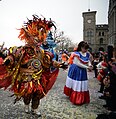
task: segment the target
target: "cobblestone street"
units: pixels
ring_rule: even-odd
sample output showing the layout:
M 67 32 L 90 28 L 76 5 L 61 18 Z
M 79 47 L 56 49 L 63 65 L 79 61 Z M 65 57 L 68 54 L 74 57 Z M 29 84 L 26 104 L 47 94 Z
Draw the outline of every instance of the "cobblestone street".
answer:
M 65 71 L 64 72 L 61 68 L 57 79 L 54 85 L 47 95 L 41 100 L 41 104 L 40 105 L 39 110 L 42 114 L 42 117 L 39 117 L 39 119 L 96 119 L 96 115 L 100 113 L 107 113 L 107 110 L 104 110 L 106 109 L 101 106 L 106 103 L 105 102 L 105 101 L 98 98 L 98 97 L 102 94 L 98 93 L 99 87 L 99 82 L 94 78 L 93 78 L 94 76 L 93 72 L 88 72 L 89 80 L 89 88 L 91 101 L 90 104 L 85 104 L 81 106 L 77 106 L 72 104 L 67 97 L 63 94 L 63 90 L 65 83 L 67 74 L 67 70 Z M 1 89 L 0 92 L 0 119 L 37 119 L 38 117 L 31 114 L 26 114 L 24 111 L 24 106 L 22 101 L 17 102 L 16 104 L 13 104 L 13 97 L 8 97 L 11 95 L 12 95 L 9 91 L 5 91 Z

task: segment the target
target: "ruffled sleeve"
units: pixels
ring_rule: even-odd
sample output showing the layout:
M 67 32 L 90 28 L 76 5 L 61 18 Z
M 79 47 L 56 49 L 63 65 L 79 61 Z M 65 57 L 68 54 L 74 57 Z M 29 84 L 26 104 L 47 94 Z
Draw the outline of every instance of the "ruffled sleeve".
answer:
M 74 57 L 73 63 L 77 65 L 82 68 L 88 68 L 88 66 L 84 64 L 82 64 L 78 58 L 79 57 Z

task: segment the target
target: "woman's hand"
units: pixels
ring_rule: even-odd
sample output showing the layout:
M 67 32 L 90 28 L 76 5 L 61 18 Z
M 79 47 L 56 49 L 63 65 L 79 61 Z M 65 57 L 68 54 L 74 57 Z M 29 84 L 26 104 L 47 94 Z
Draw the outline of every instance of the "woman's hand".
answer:
M 93 67 L 94 66 L 88 66 L 88 70 L 91 71 L 92 71 Z

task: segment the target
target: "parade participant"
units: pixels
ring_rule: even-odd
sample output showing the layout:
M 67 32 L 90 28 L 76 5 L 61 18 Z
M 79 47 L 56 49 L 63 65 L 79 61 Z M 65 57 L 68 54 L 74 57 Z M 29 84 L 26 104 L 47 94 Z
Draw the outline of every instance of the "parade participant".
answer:
M 7 71 L 7 76 L 3 77 L 0 76 L 0 88 L 10 88 L 10 91 L 12 91 L 16 97 L 14 104 L 15 103 L 22 98 L 24 102 L 25 106 L 25 112 L 29 112 L 29 105 L 31 101 L 31 110 L 32 114 L 38 114 L 38 116 L 40 116 L 40 112 L 38 112 L 38 108 L 40 101 L 48 92 L 52 87 L 57 77 L 59 70 L 59 68 L 66 68 L 68 67 L 64 65 L 52 60 L 53 58 L 53 54 L 47 51 L 44 51 L 40 46 L 46 39 L 48 33 L 54 25 L 52 21 L 51 20 L 49 21 L 44 18 L 44 19 L 39 18 L 37 15 L 33 15 L 33 19 L 31 20 L 28 19 L 28 22 L 24 24 L 24 26 L 20 29 L 20 33 L 18 37 L 19 38 L 24 41 L 25 41 L 25 45 L 24 46 L 16 47 L 10 47 L 8 56 L 7 56 L 4 61 L 4 65 L 7 67 L 3 70 Z M 50 67 L 53 66 L 57 68 L 54 72 L 50 72 Z
M 52 53 L 53 55 L 52 61 L 53 60 L 58 61 L 57 56 L 57 55 L 54 49 L 56 46 L 56 44 L 52 36 L 52 32 L 50 31 L 47 36 L 46 41 L 42 43 L 41 47 L 46 51 L 48 51 Z M 53 66 L 50 67 L 51 72 L 57 69 L 58 68 L 56 68 Z
M 62 62 L 68 63 L 69 57 L 69 55 L 67 51 L 65 50 L 64 50 L 61 56 L 62 60 Z
M 59 61 L 57 59 L 57 55 L 54 49 L 57 45 L 56 44 L 56 43 L 53 38 L 52 36 L 52 32 L 50 31 L 47 36 L 46 41 L 42 43 L 41 47 L 45 50 L 51 52 L 54 56 L 53 55 L 53 60 Z
M 95 57 L 94 55 L 93 67 L 95 77 L 94 75 L 94 77 L 97 78 L 98 72 L 97 65 L 99 62 L 99 56 L 97 54 Z
M 105 56 L 106 55 L 102 56 L 102 61 L 100 62 L 96 65 L 98 70 L 97 80 L 100 81 L 100 91 L 97 92 L 103 93 L 104 87 L 103 80 L 105 77 L 108 71 L 107 66 L 108 68 L 108 65 L 106 61 L 107 61 Z M 99 98 L 103 98 L 101 97 L 103 96 L 99 97 Z
M 81 105 L 85 103 L 89 103 L 90 101 L 88 86 L 87 69 L 92 70 L 92 67 L 89 60 L 91 59 L 89 59 L 90 57 L 90 52 L 89 54 L 87 50 L 88 50 L 89 46 L 86 42 L 82 41 L 78 44 L 78 48 L 77 51 L 73 53 L 73 62 L 70 66 L 68 73 L 67 79 L 66 80 L 66 84 L 64 88 L 64 94 L 70 97 L 70 101 L 74 104 L 77 105 Z

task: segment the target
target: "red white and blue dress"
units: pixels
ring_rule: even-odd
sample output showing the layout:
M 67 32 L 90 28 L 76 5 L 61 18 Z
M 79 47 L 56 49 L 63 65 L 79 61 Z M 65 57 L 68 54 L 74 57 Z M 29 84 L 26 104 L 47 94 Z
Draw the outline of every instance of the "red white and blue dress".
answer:
M 73 58 L 70 58 L 74 61 L 73 62 L 70 66 L 68 73 L 68 75 L 66 80 L 66 84 L 64 88 L 64 94 L 70 97 L 70 101 L 74 104 L 77 105 L 81 105 L 85 103 L 89 103 L 90 102 L 90 98 L 89 94 L 88 85 L 87 70 L 88 66 L 87 66 L 89 62 L 90 54 L 89 52 L 88 54 L 88 52 L 83 55 L 81 52 L 75 52 L 70 56 Z

